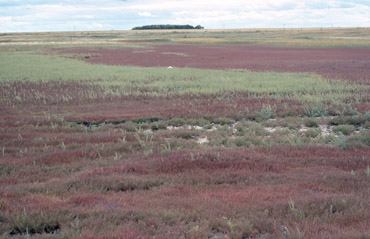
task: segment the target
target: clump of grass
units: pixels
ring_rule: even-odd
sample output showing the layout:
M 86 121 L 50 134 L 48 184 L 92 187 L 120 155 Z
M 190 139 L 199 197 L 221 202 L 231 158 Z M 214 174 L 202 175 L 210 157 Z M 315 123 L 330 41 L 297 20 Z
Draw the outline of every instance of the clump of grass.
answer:
M 153 124 L 152 124 L 151 128 L 153 131 L 162 130 L 166 129 L 167 127 L 167 125 L 163 122 L 157 122 Z
M 229 139 L 224 137 L 223 138 L 219 137 L 221 138 L 216 138 L 211 141 L 210 144 L 212 146 L 228 146 L 230 145 L 230 141 Z
M 166 142 L 167 143 L 161 144 L 162 149 L 162 153 L 168 153 L 172 152 L 172 148 L 171 144 L 167 139 Z
M 125 191 L 144 190 L 149 190 L 154 187 L 157 187 L 163 184 L 163 182 L 159 180 L 154 180 L 148 179 L 150 180 L 141 180 L 137 181 L 131 180 L 127 180 L 109 185 L 106 185 L 106 186 L 105 190 L 109 191 L 112 190 L 118 192 L 116 191 L 120 191 L 127 192 Z
M 344 134 L 345 135 L 349 135 L 355 131 L 357 129 L 352 125 L 337 125 L 339 126 L 334 126 L 333 128 L 333 132 L 338 133 L 340 132 Z
M 342 132 L 339 132 L 339 137 L 334 141 L 334 145 L 341 149 L 346 149 L 347 147 L 347 143 L 346 138 Z
M 366 121 L 364 125 L 365 130 L 366 129 L 370 129 L 370 121 Z
M 342 111 L 342 115 L 349 115 L 354 116 L 359 115 L 359 113 L 357 109 L 352 107 L 353 106 L 349 105 L 347 107 L 345 106 Z
M 187 119 L 185 123 L 186 124 L 194 126 L 200 126 L 202 127 L 210 124 L 210 120 L 203 118 L 198 118 L 194 119 Z
M 130 132 L 136 132 L 138 130 L 137 125 L 131 122 L 126 122 L 123 126 L 123 129 L 124 127 L 125 131 Z
M 349 138 L 348 143 L 348 144 L 359 147 L 364 146 L 370 146 L 370 132 L 366 132 L 364 131 L 360 133 L 353 136 Z
M 234 121 L 228 118 L 216 118 L 218 119 L 211 120 L 211 123 L 222 125 L 228 125 L 233 123 Z
M 235 134 L 238 136 L 244 136 L 246 132 L 247 128 L 246 128 L 245 124 L 241 123 L 239 123 L 235 126 L 236 132 Z
M 196 131 L 192 131 L 184 130 L 182 131 L 176 132 L 176 137 L 178 138 L 189 139 L 194 138 L 194 137 L 199 135 L 200 134 Z
M 0 176 L 4 176 L 9 175 L 15 170 L 15 167 L 13 166 L 3 166 L 2 168 L 1 166 L 0 172 Z
M 269 105 L 264 105 L 260 111 L 256 113 L 261 119 L 265 120 L 270 119 L 274 117 L 274 114 L 271 106 Z
M 44 234 L 42 233 L 52 234 L 57 232 L 61 229 L 61 225 L 57 218 L 55 215 L 47 214 L 42 212 L 38 212 L 28 213 L 25 208 L 23 212 L 24 213 L 15 215 L 10 217 L 10 222 L 9 235 L 15 235 L 19 234 L 21 235 Z
M 305 107 L 304 111 L 306 115 L 306 116 L 311 117 L 323 117 L 328 115 L 327 107 L 326 107 L 322 104 L 312 104 L 310 105 Z
M 238 147 L 249 147 L 251 145 L 251 141 L 247 138 L 237 138 L 233 140 L 232 143 L 236 145 Z
M 315 128 L 319 126 L 317 122 L 313 119 L 309 119 L 305 121 L 304 124 L 306 127 Z
M 173 119 L 169 120 L 169 124 L 176 127 L 179 127 L 184 125 L 186 121 L 184 120 L 186 119 L 180 118 L 174 117 L 176 118 L 171 118 Z
M 306 137 L 315 138 L 321 133 L 321 130 L 319 129 L 310 129 L 309 131 L 308 129 L 305 133 Z
M 265 136 L 269 135 L 269 132 L 262 127 L 262 126 L 258 124 L 254 124 L 252 125 L 251 125 L 248 131 L 250 131 L 254 133 L 254 135 L 259 136 Z
M 367 113 L 363 115 L 357 115 L 350 117 L 342 117 L 330 120 L 329 124 L 332 125 L 345 125 L 343 124 L 358 126 L 365 125 L 366 123 L 366 122 L 370 121 L 370 117 L 368 117 Z
M 132 122 L 137 124 L 150 123 L 161 121 L 165 121 L 165 119 L 161 117 L 155 116 L 150 116 L 152 117 L 142 118 L 133 119 Z
M 304 144 L 303 143 L 300 137 L 298 136 L 295 136 L 291 137 L 287 137 L 287 140 L 290 145 L 294 147 L 300 147 Z
M 370 146 L 370 135 L 368 134 L 369 135 L 364 135 L 360 136 L 360 139 L 363 144 L 367 146 Z

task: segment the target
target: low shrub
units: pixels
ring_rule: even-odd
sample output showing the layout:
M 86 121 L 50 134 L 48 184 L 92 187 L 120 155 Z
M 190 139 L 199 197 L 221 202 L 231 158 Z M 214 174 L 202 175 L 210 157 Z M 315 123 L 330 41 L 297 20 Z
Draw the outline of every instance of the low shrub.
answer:
M 9 234 L 13 236 L 18 234 L 22 235 L 43 234 L 43 233 L 52 234 L 57 232 L 61 229 L 61 225 L 58 221 L 56 216 L 42 212 L 37 212 L 29 213 L 24 209 L 23 213 L 16 215 L 10 217 L 9 222 L 10 223 Z
M 353 115 L 351 116 L 359 115 L 359 113 L 356 108 L 354 108 L 350 105 L 347 106 L 349 107 L 344 107 L 342 111 L 342 114 L 345 115 Z
M 186 124 L 194 126 L 201 126 L 201 127 L 206 125 L 210 123 L 210 120 L 209 120 L 202 118 L 198 118 L 196 119 L 189 119 L 185 121 L 185 125 Z
M 211 141 L 209 144 L 209 145 L 214 146 L 229 146 L 230 144 L 230 140 L 227 138 L 216 138 L 212 140 Z
M 235 130 L 236 128 L 236 133 L 234 133 L 238 136 L 244 136 L 246 131 L 246 126 L 239 123 L 239 124 L 236 125 Z
M 268 131 L 264 129 L 265 128 L 259 125 L 254 125 L 250 127 L 250 130 L 253 131 L 256 136 L 265 136 L 269 135 L 269 132 Z
M 135 124 L 131 122 L 128 122 L 123 125 L 125 126 L 123 126 L 126 132 L 136 132 L 137 130 L 136 124 Z
M 365 130 L 366 129 L 370 129 L 370 121 L 366 121 L 364 125 Z
M 348 139 L 348 144 L 352 146 L 352 145 L 354 146 L 361 147 L 366 146 L 370 146 L 370 132 L 361 132 L 363 133 L 357 134 L 353 136 Z
M 322 104 L 317 104 L 319 105 L 312 105 L 305 107 L 304 111 L 306 115 L 306 116 L 311 117 L 320 117 L 327 116 L 328 114 L 327 108 Z
M 139 118 L 131 120 L 134 123 L 138 124 L 147 123 L 151 123 L 160 121 L 164 121 L 165 119 L 161 117 L 153 116 L 154 117 L 143 118 Z
M 367 135 L 361 136 L 360 138 L 361 142 L 367 146 L 370 146 L 370 135 L 369 134 Z
M 111 188 L 107 188 L 107 191 L 111 190 L 116 191 L 121 191 L 126 192 L 124 191 L 143 190 L 149 190 L 154 187 L 157 187 L 163 184 L 161 181 L 155 180 L 144 180 L 146 181 L 140 180 L 137 181 L 133 180 L 129 180 L 127 181 L 117 183 L 119 184 L 112 185 L 112 187 Z
M 335 119 L 330 120 L 329 124 L 332 125 L 343 125 L 345 124 L 357 126 L 361 126 L 366 124 L 366 122 L 370 121 L 368 114 L 361 115 L 357 115 L 350 117 L 342 117 Z
M 321 130 L 319 129 L 309 129 L 311 130 L 307 130 L 305 133 L 306 137 L 314 138 L 318 136 L 321 132 Z
M 287 129 L 277 129 L 276 131 L 272 133 L 276 138 L 283 136 L 289 136 L 287 135 L 291 134 L 291 130 Z
M 228 118 L 219 118 L 212 120 L 211 123 L 223 125 L 228 125 L 233 123 L 234 121 Z
M 177 127 L 183 126 L 185 123 L 185 119 L 181 118 L 172 118 L 169 122 L 170 125 Z
M 245 138 L 236 138 L 238 139 L 234 139 L 233 142 L 237 147 L 249 147 L 251 145 L 251 141 L 249 139 Z
M 299 136 L 296 136 L 292 137 L 287 137 L 287 140 L 290 146 L 295 147 L 300 147 L 304 144 L 303 143 L 300 137 Z
M 344 134 L 344 135 L 348 135 L 354 132 L 357 129 L 352 125 L 337 125 L 339 126 L 334 126 L 333 128 L 333 132 L 338 133 L 340 132 Z
M 176 132 L 176 136 L 177 138 L 190 139 L 196 137 L 194 136 L 198 136 L 199 133 L 195 131 L 178 131 L 180 132 Z
M 265 120 L 270 119 L 274 117 L 274 114 L 271 106 L 269 105 L 264 105 L 260 111 L 256 113 L 261 119 Z
M 347 143 L 346 138 L 342 132 L 339 132 L 339 137 L 334 141 L 334 145 L 341 149 L 346 149 L 347 147 Z
M 205 128 L 203 129 L 209 130 L 213 128 L 213 125 L 211 124 L 207 124 L 203 126 Z
M 163 122 L 158 122 L 153 124 L 152 123 L 151 129 L 154 131 L 167 129 L 167 125 Z
M 315 127 L 315 128 L 319 126 L 317 122 L 316 121 L 312 119 L 309 119 L 305 121 L 304 124 L 306 127 L 310 127 L 311 128 Z

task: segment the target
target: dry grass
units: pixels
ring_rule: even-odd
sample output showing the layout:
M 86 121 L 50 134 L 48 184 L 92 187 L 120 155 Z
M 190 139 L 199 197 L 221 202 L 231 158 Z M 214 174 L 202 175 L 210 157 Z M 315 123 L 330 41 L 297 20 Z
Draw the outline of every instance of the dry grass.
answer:
M 143 45 L 147 43 L 175 43 L 198 44 L 236 44 L 286 46 L 309 47 L 370 47 L 370 28 L 312 28 L 280 29 L 237 29 L 171 30 L 121 31 L 101 31 L 79 32 L 51 32 L 29 33 L 5 33 L 0 35 L 0 46 L 23 45 L 82 45 L 80 44 L 101 45 L 132 46 L 133 43 Z

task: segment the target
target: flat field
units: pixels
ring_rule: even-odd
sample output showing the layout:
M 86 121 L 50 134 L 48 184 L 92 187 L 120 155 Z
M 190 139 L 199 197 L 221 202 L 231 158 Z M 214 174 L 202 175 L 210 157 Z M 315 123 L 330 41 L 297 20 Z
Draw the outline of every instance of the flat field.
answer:
M 64 32 L 46 33 L 6 33 L 0 35 L 0 238 L 209 238 L 213 239 L 282 238 L 370 238 L 370 28 L 337 28 L 333 29 L 284 29 L 153 31 Z

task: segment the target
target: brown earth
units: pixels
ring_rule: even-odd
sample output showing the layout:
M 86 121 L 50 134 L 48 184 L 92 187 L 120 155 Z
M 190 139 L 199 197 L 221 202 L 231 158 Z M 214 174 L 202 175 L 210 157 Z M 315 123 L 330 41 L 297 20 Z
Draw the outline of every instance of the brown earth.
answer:
M 110 49 L 106 48 L 73 48 L 58 50 L 60 53 L 85 54 L 90 54 L 94 56 L 85 60 L 90 63 L 114 65 L 131 65 L 149 67 L 163 66 L 205 68 L 214 69 L 248 69 L 254 71 L 302 72 L 312 72 L 320 74 L 326 77 L 350 80 L 361 81 L 365 83 L 369 82 L 370 70 L 370 49 L 344 48 L 300 48 L 272 47 L 224 45 L 153 45 L 149 49 L 125 48 Z

